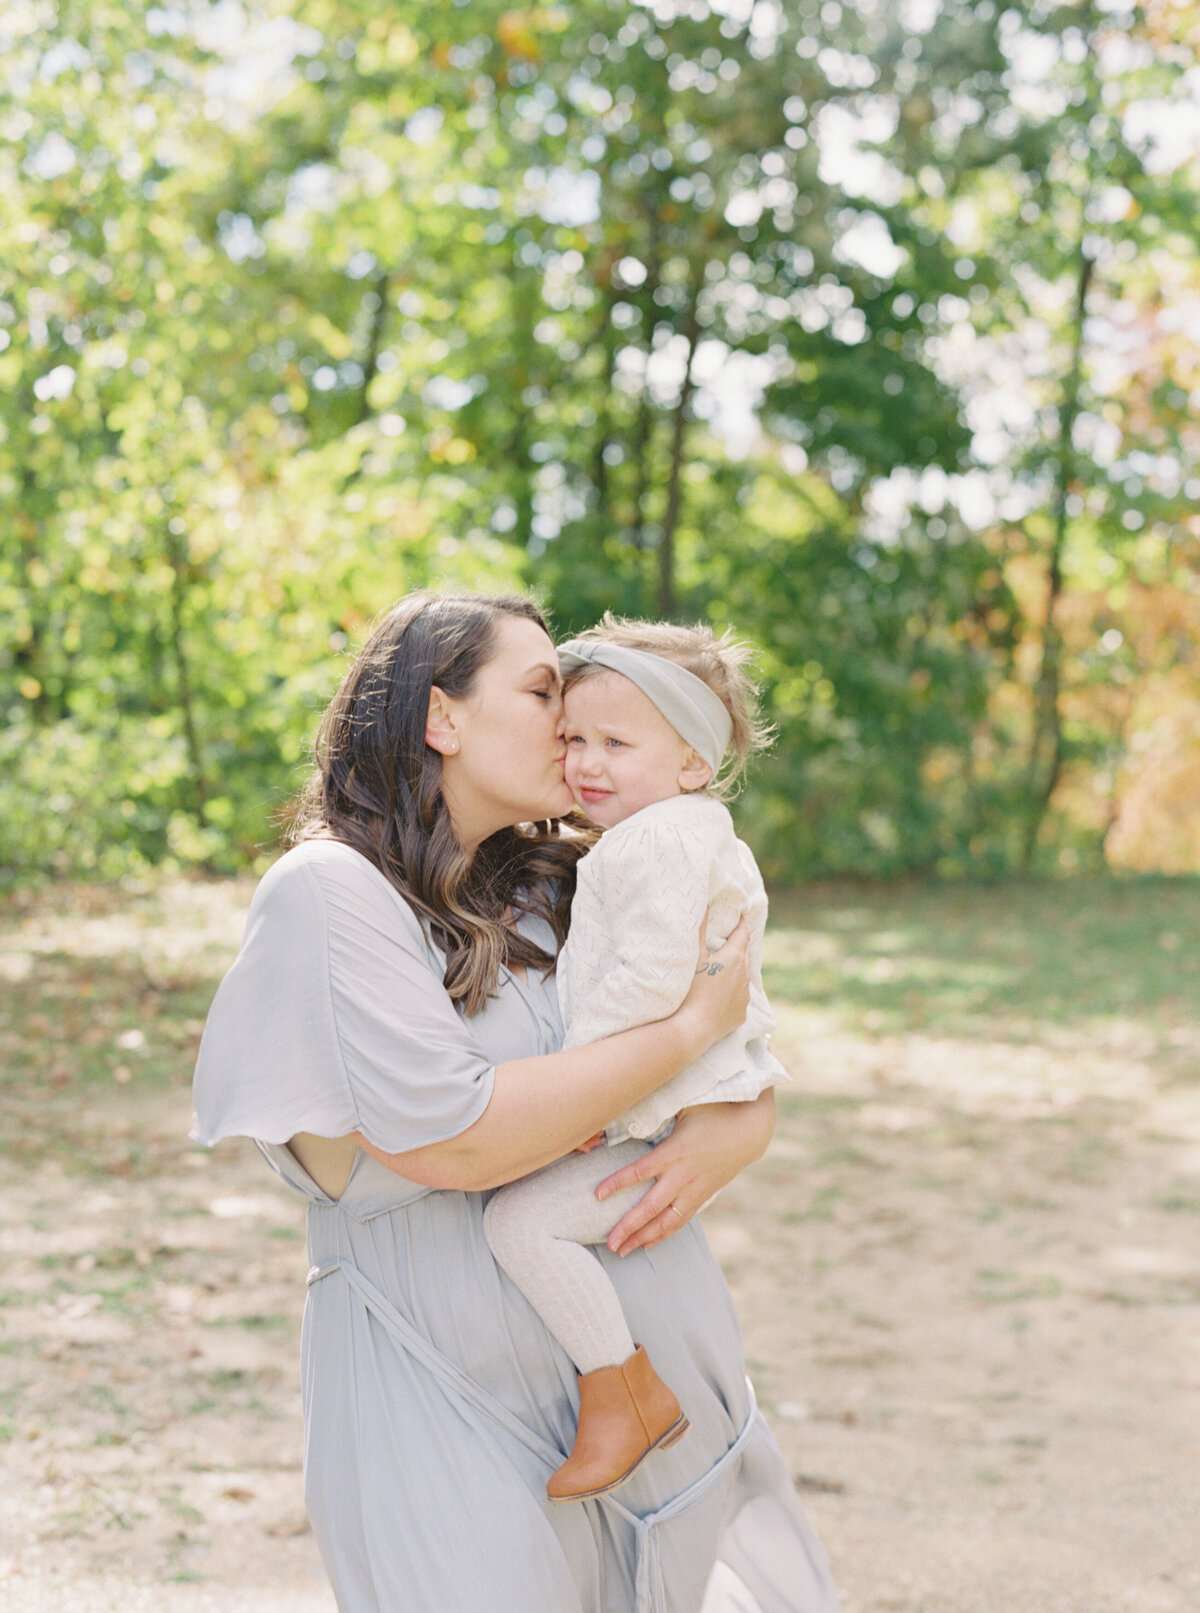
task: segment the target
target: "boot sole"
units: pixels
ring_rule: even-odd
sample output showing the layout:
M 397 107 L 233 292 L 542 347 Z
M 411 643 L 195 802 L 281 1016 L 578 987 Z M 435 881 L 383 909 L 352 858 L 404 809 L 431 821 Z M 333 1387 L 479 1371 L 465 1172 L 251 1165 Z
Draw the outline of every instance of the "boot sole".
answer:
M 625 1483 L 654 1451 L 668 1449 L 680 1441 L 691 1425 L 685 1415 L 681 1415 L 653 1444 L 649 1446 L 625 1472 L 608 1484 L 590 1490 L 559 1496 L 547 1496 L 552 1503 L 560 1504 L 591 1499 L 610 1493 Z

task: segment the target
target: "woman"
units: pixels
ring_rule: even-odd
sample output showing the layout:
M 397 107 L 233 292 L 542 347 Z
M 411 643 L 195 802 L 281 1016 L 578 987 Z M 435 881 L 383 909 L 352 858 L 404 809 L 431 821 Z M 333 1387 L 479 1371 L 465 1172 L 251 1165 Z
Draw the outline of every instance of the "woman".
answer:
M 699 1613 L 833 1613 L 837 1606 L 820 1546 L 796 1504 L 779 1451 L 752 1406 L 728 1291 L 691 1216 L 766 1145 L 774 1120 L 770 1102 L 707 1106 L 684 1114 L 670 1137 L 609 1182 L 654 1181 L 602 1252 L 638 1339 L 662 1365 L 692 1421 L 688 1438 L 640 1470 L 618 1496 L 556 1509 L 545 1504 L 545 1480 L 572 1445 L 576 1392 L 572 1364 L 494 1263 L 481 1229 L 487 1191 L 568 1153 L 742 1021 L 747 999 L 744 931 L 735 935 L 672 1018 L 563 1053 L 551 964 L 565 930 L 579 840 L 557 834 L 556 818 L 567 811 L 557 659 L 543 619 L 525 599 L 414 595 L 378 626 L 325 715 L 298 845 L 266 875 L 253 901 L 241 952 L 215 998 L 196 1071 L 197 1137 L 251 1136 L 280 1175 L 309 1199 L 310 1283 L 302 1336 L 306 1500 L 342 1613 Z

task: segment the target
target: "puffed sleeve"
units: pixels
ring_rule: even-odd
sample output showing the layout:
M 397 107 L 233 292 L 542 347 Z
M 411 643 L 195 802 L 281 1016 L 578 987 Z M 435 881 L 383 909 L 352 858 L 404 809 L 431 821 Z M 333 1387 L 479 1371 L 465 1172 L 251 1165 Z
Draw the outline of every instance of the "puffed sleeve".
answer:
M 194 1079 L 195 1139 L 207 1145 L 233 1134 L 281 1144 L 300 1131 L 335 1138 L 357 1130 L 385 1152 L 401 1152 L 456 1136 L 480 1117 L 490 1099 L 494 1070 L 444 990 L 439 964 L 412 909 L 376 869 L 347 845 L 312 840 L 287 853 L 265 876 L 253 898 L 241 949 L 214 1000 L 204 1032 Z

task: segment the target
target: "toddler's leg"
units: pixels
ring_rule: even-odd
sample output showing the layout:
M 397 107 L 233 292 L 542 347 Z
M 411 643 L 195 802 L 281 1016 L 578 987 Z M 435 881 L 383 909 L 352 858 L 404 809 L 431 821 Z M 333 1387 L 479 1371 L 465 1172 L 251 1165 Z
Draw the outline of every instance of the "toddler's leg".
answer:
M 643 1152 L 642 1144 L 633 1142 L 568 1157 L 494 1194 L 484 1214 L 485 1229 L 493 1252 L 571 1356 L 579 1371 L 579 1419 L 572 1453 L 546 1484 L 550 1501 L 569 1502 L 605 1494 L 624 1483 L 653 1450 L 673 1445 L 686 1431 L 689 1423 L 671 1389 L 658 1377 L 644 1349 L 634 1345 L 615 1290 L 598 1258 L 585 1246 L 602 1242 L 620 1217 L 645 1194 L 643 1183 L 598 1202 L 594 1197 L 596 1184 Z
M 603 1243 L 614 1225 L 646 1193 L 642 1182 L 600 1201 L 593 1194 L 599 1182 L 644 1152 L 644 1144 L 629 1142 L 572 1155 L 495 1192 L 485 1211 L 483 1226 L 495 1258 L 530 1301 L 582 1374 L 626 1361 L 635 1348 L 615 1290 L 604 1269 L 586 1245 Z

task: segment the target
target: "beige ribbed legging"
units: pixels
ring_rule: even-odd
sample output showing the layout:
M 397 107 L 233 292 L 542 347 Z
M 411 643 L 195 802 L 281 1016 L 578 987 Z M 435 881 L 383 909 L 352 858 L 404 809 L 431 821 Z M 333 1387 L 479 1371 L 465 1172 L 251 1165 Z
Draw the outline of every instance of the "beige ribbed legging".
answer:
M 630 1141 L 570 1155 L 495 1192 L 484 1212 L 484 1232 L 497 1262 L 521 1290 L 582 1373 L 625 1361 L 635 1347 L 614 1287 L 598 1259 L 587 1246 L 604 1243 L 615 1224 L 645 1193 L 649 1184 L 639 1183 L 597 1201 L 593 1191 L 601 1181 L 645 1152 L 645 1143 Z

